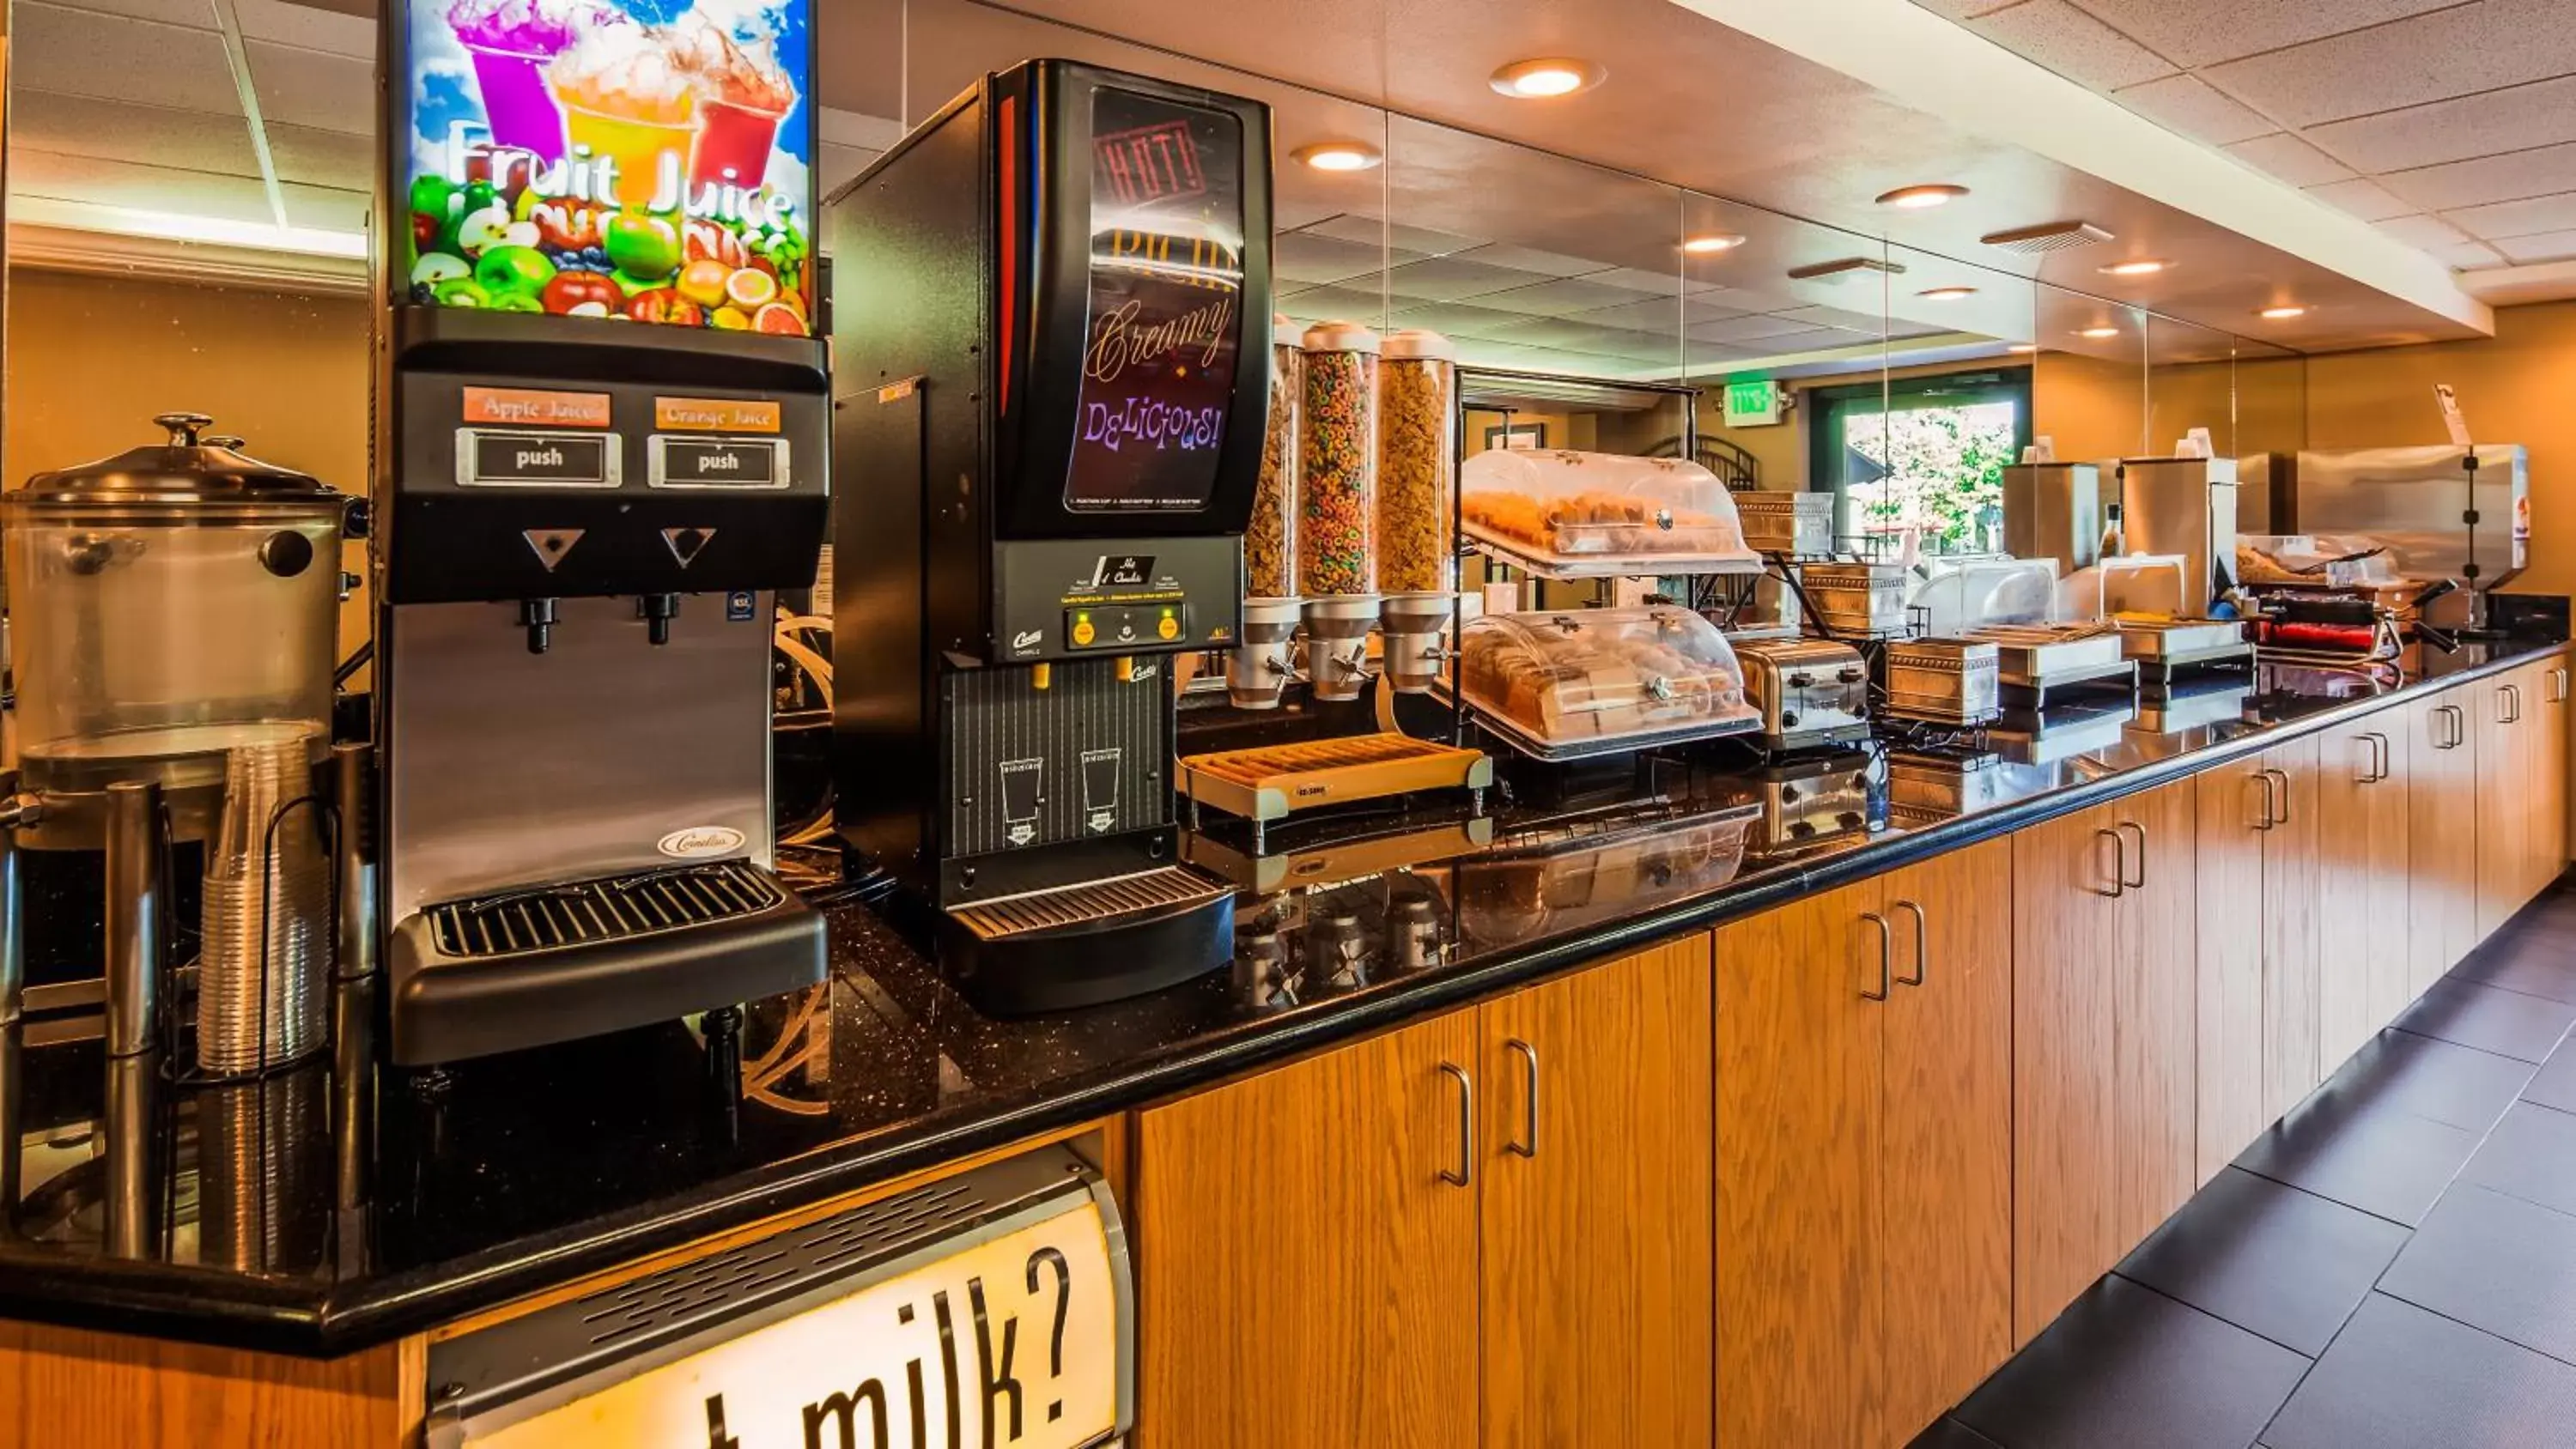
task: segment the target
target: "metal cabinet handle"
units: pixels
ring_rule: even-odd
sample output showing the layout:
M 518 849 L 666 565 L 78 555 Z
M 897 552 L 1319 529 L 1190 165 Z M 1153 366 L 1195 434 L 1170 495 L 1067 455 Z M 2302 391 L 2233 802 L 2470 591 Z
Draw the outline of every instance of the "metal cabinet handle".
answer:
M 2566 702 L 2570 692 L 2570 671 L 2562 666 L 2549 671 L 2554 691 L 2548 698 L 2547 702 L 2554 703 Z
M 2290 824 L 2291 818 L 2288 806 L 2291 792 L 2289 778 L 2286 773 L 2275 768 L 2266 768 L 2263 772 L 2268 781 L 2276 779 L 2279 783 L 2281 804 L 2273 823 L 2278 824 Z
M 2146 829 L 2143 825 L 2133 821 L 2121 821 L 2115 828 L 2122 832 L 2135 831 L 2138 849 L 2137 869 L 2134 878 L 2123 877 L 2122 885 L 2127 888 L 2143 889 L 2147 886 L 2146 869 L 2147 845 L 2148 838 Z M 2125 863 L 2125 850 L 2122 857 Z
M 2436 747 L 2445 750 L 2456 749 L 2466 742 L 2464 711 L 2456 704 L 2445 704 L 2435 709 L 2435 714 L 2448 720 L 2450 727 L 2447 738 Z
M 1474 1103 L 1472 1080 L 1468 1073 L 1454 1064 L 1445 1061 L 1439 1064 L 1440 1071 L 1454 1079 L 1459 1088 L 1459 1154 L 1457 1170 L 1442 1169 L 1438 1174 L 1442 1182 L 1462 1188 L 1471 1186 L 1473 1179 Z
M 1525 1141 L 1506 1141 L 1505 1152 L 1533 1160 L 1538 1154 L 1540 1107 L 1540 1070 L 1538 1054 L 1532 1044 L 1517 1038 L 1505 1040 L 1505 1049 L 1520 1055 L 1524 1060 L 1526 1100 L 1525 1117 Z
M 1887 1001 L 1892 983 L 1892 931 L 1885 918 L 1875 913 L 1863 913 L 1860 919 L 1874 925 L 1878 934 L 1879 986 L 1876 992 L 1861 992 L 1863 999 L 1875 1001 Z
M 2274 806 L 2274 791 L 2271 771 L 2261 770 L 2248 777 L 2249 781 L 2260 784 L 2262 788 L 2262 815 L 2253 828 L 2258 831 L 2267 832 L 2274 828 L 2279 822 Z
M 2496 692 L 2499 702 L 2499 712 L 2497 723 L 2504 725 L 2518 724 L 2522 715 L 2519 688 L 2513 684 L 2508 683 L 2497 686 Z M 2511 711 L 2508 715 L 2502 711 L 2509 702 Z
M 1915 972 L 1911 977 L 1894 977 L 1899 983 L 1917 987 L 1924 985 L 1928 968 L 1928 936 L 1925 912 L 1919 904 L 1910 900 L 1898 900 L 1893 903 L 1893 909 L 1910 913 L 1913 925 Z
M 2097 839 L 2108 837 L 2115 847 L 2115 865 L 2111 889 L 2105 890 L 2098 887 L 2087 887 L 2095 894 L 2115 899 L 2123 895 L 2126 884 L 2126 837 L 2116 830 L 2108 828 L 2097 828 L 2095 834 Z
M 2368 783 L 2379 783 L 2391 778 L 2393 771 L 2392 762 L 2392 744 L 2389 736 L 2381 732 L 2367 732 L 2365 737 L 2372 742 L 2375 758 L 2375 771 Z

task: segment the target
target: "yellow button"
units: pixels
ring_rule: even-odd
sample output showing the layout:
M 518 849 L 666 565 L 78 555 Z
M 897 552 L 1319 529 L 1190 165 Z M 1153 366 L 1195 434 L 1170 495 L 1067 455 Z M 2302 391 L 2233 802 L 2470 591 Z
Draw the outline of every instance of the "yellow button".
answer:
M 1095 628 L 1087 617 L 1078 617 L 1072 632 L 1072 641 L 1078 647 L 1091 645 L 1096 636 Z
M 1161 618 L 1158 627 L 1159 637 L 1168 641 L 1178 637 L 1180 630 L 1177 620 L 1167 612 Z

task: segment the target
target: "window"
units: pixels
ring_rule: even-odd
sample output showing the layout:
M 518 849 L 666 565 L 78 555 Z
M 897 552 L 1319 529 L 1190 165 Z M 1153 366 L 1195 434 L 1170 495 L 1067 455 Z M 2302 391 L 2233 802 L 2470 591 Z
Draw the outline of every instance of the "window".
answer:
M 2015 369 L 1987 369 L 1817 389 L 1809 396 L 1811 487 L 1836 493 L 1838 535 L 1883 541 L 1891 552 L 1912 532 L 1925 553 L 1991 552 L 2001 547 L 2002 470 L 2032 441 L 2030 371 Z

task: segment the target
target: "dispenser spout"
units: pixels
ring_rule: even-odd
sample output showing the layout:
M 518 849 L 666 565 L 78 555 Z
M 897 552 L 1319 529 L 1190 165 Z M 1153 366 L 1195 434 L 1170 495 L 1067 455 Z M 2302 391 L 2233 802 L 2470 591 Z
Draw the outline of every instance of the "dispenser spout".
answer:
M 548 651 L 551 641 L 551 631 L 558 619 L 557 600 L 552 598 L 532 598 L 521 601 L 519 622 L 526 630 L 528 652 L 540 655 Z
M 669 643 L 672 622 L 679 608 L 680 596 L 674 593 L 644 594 L 639 599 L 639 615 L 647 622 L 649 643 L 658 646 Z

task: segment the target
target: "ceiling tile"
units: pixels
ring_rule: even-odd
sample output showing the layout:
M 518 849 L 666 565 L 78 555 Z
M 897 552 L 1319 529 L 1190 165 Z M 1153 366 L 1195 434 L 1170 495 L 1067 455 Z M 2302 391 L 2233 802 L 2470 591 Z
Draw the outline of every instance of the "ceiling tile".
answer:
M 371 135 L 374 129 L 377 90 L 373 62 L 270 42 L 243 42 L 263 120 L 357 135 Z
M 1450 336 L 1481 338 L 1505 332 L 1529 319 L 1526 314 L 1458 303 L 1428 303 L 1401 307 L 1392 320 L 1396 325 L 1433 330 Z
M 216 30 L 220 23 L 210 0 L 58 0 L 68 8 L 110 14 L 200 29 Z
M 1717 343 L 1747 343 L 1813 330 L 1805 323 L 1765 314 L 1757 314 L 1692 325 L 1686 329 L 1686 336 L 1695 341 Z
M 2275 132 L 2274 124 L 2191 74 L 2177 74 L 2116 91 L 2114 100 L 2163 127 L 2208 144 L 2222 146 Z
M 1883 346 L 1882 339 L 1875 335 L 1864 337 L 1841 329 L 1821 328 L 1796 331 L 1763 339 L 1763 348 L 1774 355 L 1807 352 L 1837 351 L 1859 348 L 1875 351 Z
M 1826 305 L 1810 305 L 1773 314 L 1779 319 L 1813 327 L 1828 327 L 1863 333 L 1873 337 L 1881 335 L 1886 325 L 1886 318 L 1878 312 L 1866 312 Z
M 1507 244 L 1487 244 L 1464 254 L 1468 258 L 1492 265 L 1545 274 L 1552 277 L 1571 277 L 1605 270 L 1604 263 L 1553 252 Z
M 2022 4 L 1988 14 L 1972 22 L 1971 29 L 2020 55 L 2081 84 L 2111 91 L 2173 73 L 2174 65 L 2064 0 L 2028 0 Z
M 873 149 L 822 142 L 818 145 L 817 182 L 824 193 L 828 194 L 849 182 L 867 165 L 883 153 Z
M 1636 300 L 1641 294 L 1633 288 L 1596 283 L 1586 278 L 1561 278 L 1472 297 L 1479 304 L 1537 315 L 1558 316 Z
M 1973 18 L 2020 2 L 2020 0 L 1913 0 L 1917 5 L 1955 21 Z
M 1488 265 L 1450 255 L 1408 262 L 1391 270 L 1387 283 L 1389 291 L 1401 300 L 1448 301 L 1550 280 L 1541 274 Z
M 2503 240 L 2493 244 L 2514 264 L 2530 264 L 2576 258 L 2576 229 Z
M 2194 68 L 2288 46 L 2453 5 L 2461 0 L 2212 0 L 2076 0 L 2086 10 L 2180 66 Z
M 1480 239 L 1398 223 L 1390 226 L 1377 217 L 1346 213 L 1305 225 L 1302 230 L 1311 234 L 1374 247 L 1384 244 L 1398 251 L 1424 256 L 1442 256 L 1480 246 Z
M 1610 326 L 1669 331 L 1680 325 L 1747 315 L 1750 309 L 1729 304 L 1734 294 L 1720 290 L 1685 299 L 1651 298 L 1573 314 L 1581 320 Z
M 2564 0 L 2480 0 L 2208 68 L 2203 74 L 2212 83 L 2294 128 L 2433 102 L 2576 73 L 2576 25 L 2569 24 Z
M 2416 209 L 2367 178 L 2356 179 L 2307 188 L 2306 194 L 2366 221 L 2380 221 L 2410 214 Z
M 2487 243 L 2471 241 L 2449 246 L 2437 247 L 2428 249 L 2437 259 L 2458 270 L 2471 271 L 2509 265 L 2500 252 Z
M 2311 186 L 2352 179 L 2356 173 L 2300 137 L 2285 131 L 2224 147 L 2227 154 L 2293 186 Z
M 2576 192 L 2445 211 L 2445 218 L 2479 239 L 2492 240 L 2576 229 Z
M 351 191 L 299 185 L 280 185 L 288 225 L 344 232 L 363 232 L 368 228 L 372 197 L 368 191 Z
M 2428 250 L 2438 247 L 2456 245 L 2470 240 L 2468 234 L 2441 218 L 2429 215 L 2410 215 L 2377 222 L 2377 229 L 2409 245 Z
M 1699 294 L 1722 289 L 1722 283 L 1698 278 L 1686 278 L 1677 271 L 1666 272 L 1635 268 L 1616 268 L 1582 275 L 1584 280 L 1609 285 L 1627 287 L 1641 294 L 1667 297 L 1677 294 Z
M 190 170 L 256 177 L 259 169 L 247 125 L 240 117 L 219 118 L 196 112 L 21 89 L 12 100 L 6 144 L 13 155 L 22 148 Z
M 269 122 L 264 127 L 279 180 L 344 190 L 364 191 L 373 189 L 376 148 L 372 137 Z
M 1275 276 L 1284 281 L 1310 284 L 1342 281 L 1354 277 L 1377 275 L 1386 259 L 1380 247 L 1374 243 L 1364 244 L 1325 237 L 1300 230 L 1280 233 L 1273 240 L 1272 268 Z
M 1300 321 L 1311 322 L 1327 320 L 1356 322 L 1372 327 L 1378 326 L 1385 316 L 1385 300 L 1374 287 L 1316 286 L 1299 292 L 1290 297 L 1278 298 L 1276 310 Z
M 2375 178 L 2393 193 L 2420 206 L 2437 210 L 2480 205 L 2576 190 L 2576 144 L 2563 144 L 2429 167 L 2388 173 Z
M 261 223 L 275 222 L 264 185 L 255 178 L 219 175 L 22 149 L 12 145 L 9 157 L 9 193 L 14 196 L 34 196 Z
M 2307 138 L 2346 163 L 2375 174 L 2576 141 L 2576 75 L 2473 96 L 2357 118 L 2308 129 Z
M 1516 325 L 1488 334 L 1488 340 L 1619 356 L 1654 355 L 1658 350 L 1667 357 L 1678 357 L 1681 337 L 1677 330 L 1660 333 L 1605 327 L 1565 318 L 1530 318 Z
M 130 101 L 139 89 L 136 77 L 150 76 L 149 90 L 155 104 L 194 112 L 239 116 L 242 109 L 222 40 L 218 33 L 81 11 L 29 0 L 12 6 L 9 67 L 13 89 L 36 87 L 63 93 Z M 364 114 L 372 125 L 374 105 L 371 92 Z
M 279 0 L 233 0 L 233 8 L 244 38 L 275 42 L 366 61 L 372 65 L 376 57 L 376 23 L 371 19 Z

